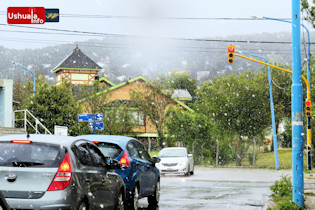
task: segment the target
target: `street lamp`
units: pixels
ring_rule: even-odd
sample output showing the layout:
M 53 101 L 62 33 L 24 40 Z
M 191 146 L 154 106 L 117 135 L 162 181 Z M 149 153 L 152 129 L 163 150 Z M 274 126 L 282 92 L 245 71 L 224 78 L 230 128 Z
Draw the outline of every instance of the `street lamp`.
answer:
M 36 83 L 35 74 L 33 73 L 34 72 L 21 65 L 13 61 L 12 62 L 13 64 L 19 66 L 28 71 L 32 73 L 34 81 L 33 84 L 33 95 L 35 95 L 36 85 Z
M 310 76 L 311 78 L 310 71 L 310 46 L 309 31 L 305 25 L 303 24 L 299 24 L 306 30 L 307 34 L 307 81 L 310 82 Z M 281 22 L 292 23 L 292 21 L 291 21 L 280 19 L 273 18 L 262 16 L 251 15 L 251 17 L 258 19 L 263 19 L 279 21 Z
M 301 24 L 300 25 L 306 30 L 307 34 L 307 80 L 309 84 L 309 93 L 307 93 L 308 97 L 307 96 L 307 101 L 311 101 L 310 94 L 311 96 L 311 83 L 310 85 L 311 80 L 310 63 L 310 46 L 309 31 L 305 25 Z M 307 136 L 306 134 L 307 140 L 307 169 L 310 170 L 311 170 L 312 165 L 311 162 L 311 116 L 307 116 Z M 292 23 L 292 21 L 291 21 L 280 19 L 273 18 L 262 16 L 250 15 L 254 18 L 259 19 L 263 19 L 279 21 L 281 22 Z
M 275 118 L 274 107 L 272 91 L 271 75 L 270 66 L 268 66 L 268 79 L 269 83 L 270 101 L 271 115 L 272 121 L 273 139 L 274 151 L 275 159 L 275 163 L 276 169 L 279 169 L 278 149 L 277 143 L 277 139 L 275 123 Z M 268 60 L 265 58 L 261 56 L 250 53 L 245 52 L 241 51 L 236 51 L 239 52 L 241 54 L 245 54 L 257 57 L 264 59 L 267 64 L 269 64 Z

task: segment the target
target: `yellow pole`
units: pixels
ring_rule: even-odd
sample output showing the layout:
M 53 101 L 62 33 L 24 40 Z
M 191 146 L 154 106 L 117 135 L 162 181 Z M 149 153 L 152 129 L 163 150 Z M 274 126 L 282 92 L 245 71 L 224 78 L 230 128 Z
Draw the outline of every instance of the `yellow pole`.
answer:
M 279 67 L 275 66 L 261 61 L 254 59 L 241 55 L 238 54 L 234 54 L 234 56 L 242 57 L 243 58 L 254 61 L 255 62 L 261 63 L 261 64 L 269 66 L 292 74 L 292 72 L 293 71 L 289 70 Z M 303 75 L 301 76 L 306 85 L 308 91 L 307 92 L 307 100 L 310 100 L 311 99 L 310 92 L 310 85 L 306 78 Z

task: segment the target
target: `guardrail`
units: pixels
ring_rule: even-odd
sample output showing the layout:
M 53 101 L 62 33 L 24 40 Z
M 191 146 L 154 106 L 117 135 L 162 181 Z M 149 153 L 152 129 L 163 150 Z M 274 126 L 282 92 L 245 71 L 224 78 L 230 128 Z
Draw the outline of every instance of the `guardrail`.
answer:
M 31 126 L 34 130 L 35 130 L 36 134 L 40 134 L 39 128 L 45 129 L 44 130 L 46 135 L 47 134 L 52 134 L 36 117 L 30 112 L 26 109 L 27 110 L 15 110 L 13 113 L 13 128 L 15 128 L 16 121 L 24 121 L 24 128 L 26 132 L 27 130 L 27 125 Z M 18 112 L 24 112 L 24 118 L 20 119 L 15 119 L 16 115 L 16 113 L 20 113 Z M 30 120 L 28 120 L 28 117 L 31 117 L 31 119 L 35 120 L 35 125 L 32 124 Z

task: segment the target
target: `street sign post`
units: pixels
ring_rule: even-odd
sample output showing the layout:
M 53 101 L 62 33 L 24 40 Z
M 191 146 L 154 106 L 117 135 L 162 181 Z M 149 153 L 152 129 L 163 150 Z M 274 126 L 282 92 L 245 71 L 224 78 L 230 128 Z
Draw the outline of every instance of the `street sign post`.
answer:
M 78 122 L 89 122 L 93 121 L 93 114 L 78 114 Z
M 95 114 L 78 114 L 78 121 L 81 122 L 89 122 L 89 129 L 94 129 L 94 134 L 96 134 L 95 130 L 104 130 L 104 123 L 102 122 L 95 122 L 98 121 L 103 121 L 103 113 L 97 113 Z
M 102 122 L 95 122 L 95 129 L 98 130 L 104 130 L 104 123 Z M 94 129 L 94 122 L 89 122 L 89 127 L 90 129 Z
M 97 121 L 103 121 L 103 113 L 97 113 L 95 114 L 96 120 Z

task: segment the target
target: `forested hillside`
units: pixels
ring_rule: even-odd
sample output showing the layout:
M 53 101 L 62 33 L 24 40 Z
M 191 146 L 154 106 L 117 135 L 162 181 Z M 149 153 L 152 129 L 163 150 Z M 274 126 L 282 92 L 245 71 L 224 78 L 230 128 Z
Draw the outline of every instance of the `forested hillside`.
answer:
M 263 56 L 271 62 L 286 63 L 291 63 L 291 35 L 288 31 L 281 33 L 268 33 L 245 35 L 236 35 L 224 37 L 209 37 L 203 38 L 208 41 L 194 40 L 160 40 L 137 38 L 125 38 L 121 37 L 105 38 L 101 40 L 90 40 L 80 43 L 73 43 L 44 47 L 40 49 L 25 49 L 21 50 L 9 49 L 0 46 L 0 78 L 6 78 L 15 79 L 19 78 L 32 80 L 32 75 L 28 72 L 19 67 L 13 65 L 12 60 L 50 78 L 50 83 L 54 83 L 55 75 L 50 71 L 71 53 L 77 44 L 80 49 L 94 61 L 104 63 L 104 69 L 101 74 L 109 75 L 113 82 L 120 82 L 114 78 L 121 75 L 130 76 L 136 76 L 141 74 L 147 77 L 155 77 L 159 74 L 166 73 L 173 69 L 184 70 L 189 70 L 192 76 L 196 77 L 198 71 L 210 71 L 210 75 L 203 80 L 208 80 L 219 74 L 229 73 L 233 72 L 237 74 L 249 70 L 256 71 L 260 71 L 262 65 L 242 58 L 236 57 L 233 65 L 228 65 L 227 60 L 227 44 L 234 44 L 237 50 L 244 51 Z M 306 46 L 302 45 L 302 60 L 305 56 Z M 315 34 L 311 33 L 311 43 Z

